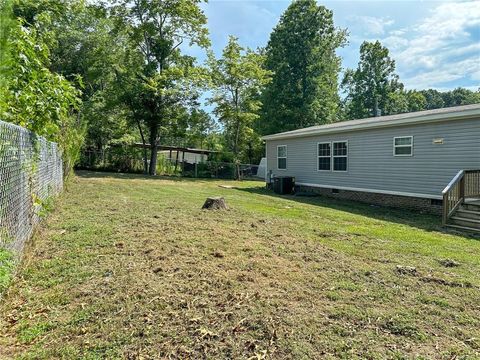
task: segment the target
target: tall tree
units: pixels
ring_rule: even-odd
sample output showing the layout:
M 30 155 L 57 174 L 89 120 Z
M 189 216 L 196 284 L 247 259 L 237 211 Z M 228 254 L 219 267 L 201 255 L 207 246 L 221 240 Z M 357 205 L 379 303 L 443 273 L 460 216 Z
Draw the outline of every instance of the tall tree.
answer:
M 150 153 L 149 174 L 156 174 L 157 155 L 158 147 L 163 129 L 169 129 L 169 121 L 176 118 L 181 107 L 189 103 L 194 103 L 198 95 L 190 85 L 202 75 L 194 68 L 194 59 L 181 54 L 180 47 L 185 40 L 190 45 L 195 45 L 206 49 L 209 45 L 208 32 L 206 28 L 206 18 L 199 6 L 202 0 L 182 0 L 160 1 L 136 0 L 122 0 L 116 8 L 116 14 L 122 25 L 127 27 L 136 52 L 135 56 L 139 61 L 132 61 L 128 62 L 129 67 L 124 67 L 122 78 L 129 81 L 132 94 L 126 94 L 125 99 L 133 98 L 133 103 L 126 101 L 127 105 L 132 106 L 132 110 L 142 123 L 146 125 L 150 147 Z
M 238 39 L 231 36 L 227 45 L 224 49 L 221 58 L 217 60 L 210 54 L 209 61 L 212 73 L 213 86 L 213 95 L 209 101 L 215 105 L 214 112 L 223 125 L 228 148 L 233 155 L 234 161 L 237 165 L 236 177 L 239 178 L 239 164 L 247 149 L 247 144 L 256 136 L 252 128 L 255 120 L 259 117 L 258 112 L 262 105 L 259 95 L 264 86 L 271 80 L 271 73 L 263 68 L 264 56 L 242 47 L 238 43 Z
M 360 60 L 356 70 L 348 69 L 345 73 L 342 83 L 342 88 L 346 91 L 347 95 L 345 101 L 346 111 L 348 118 L 361 118 L 375 116 L 380 112 L 385 115 L 391 113 L 400 112 L 388 105 L 396 93 L 403 90 L 403 85 L 399 81 L 398 75 L 395 72 L 395 61 L 389 56 L 389 50 L 378 41 L 372 42 L 364 41 L 360 48 Z
M 263 133 L 270 133 L 297 129 L 307 126 L 331 122 L 335 120 L 339 106 L 338 87 L 338 76 L 341 65 L 341 60 L 336 54 L 336 49 L 346 44 L 346 31 L 337 29 L 334 25 L 332 12 L 323 6 L 318 5 L 315 0 L 300 0 L 292 2 L 271 34 L 266 50 L 266 68 L 274 73 L 272 81 L 267 87 L 263 95 L 264 106 L 259 127 Z

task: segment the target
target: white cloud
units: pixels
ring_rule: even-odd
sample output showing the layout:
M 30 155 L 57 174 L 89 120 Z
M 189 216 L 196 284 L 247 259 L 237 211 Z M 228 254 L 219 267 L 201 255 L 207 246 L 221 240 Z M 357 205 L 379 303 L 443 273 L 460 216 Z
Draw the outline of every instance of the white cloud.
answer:
M 394 24 L 394 20 L 393 20 L 388 17 L 382 17 L 362 16 L 354 15 L 356 16 L 351 16 L 348 20 L 354 24 L 351 25 L 357 26 L 359 25 L 366 30 L 366 33 L 374 35 L 383 35 L 385 32 L 385 28 Z
M 406 30 L 404 29 L 401 29 L 397 30 L 393 30 L 389 32 L 390 35 L 399 37 L 400 36 L 404 35 L 406 32 Z
M 398 32 L 392 32 L 382 42 L 391 48 L 393 56 L 397 62 L 397 68 L 402 80 L 408 88 L 417 88 L 438 87 L 445 83 L 459 81 L 463 79 L 476 80 L 480 77 L 480 45 L 477 40 L 471 38 L 471 32 L 480 29 L 480 1 L 476 1 L 456 3 L 442 3 L 434 9 L 428 17 L 411 28 L 407 38 L 398 36 Z
M 480 77 L 478 66 L 478 59 L 467 58 L 454 64 L 448 63 L 443 64 L 436 68 L 430 71 L 424 71 L 410 77 L 402 79 L 406 86 L 410 88 L 422 89 L 431 88 L 431 87 L 436 88 L 442 84 L 456 81 L 467 77 L 474 80 L 475 76 Z
M 386 38 L 382 39 L 382 44 L 391 50 L 401 49 L 408 45 L 409 44 L 409 40 L 403 37 L 397 36 L 393 35 L 395 36 L 389 36 Z

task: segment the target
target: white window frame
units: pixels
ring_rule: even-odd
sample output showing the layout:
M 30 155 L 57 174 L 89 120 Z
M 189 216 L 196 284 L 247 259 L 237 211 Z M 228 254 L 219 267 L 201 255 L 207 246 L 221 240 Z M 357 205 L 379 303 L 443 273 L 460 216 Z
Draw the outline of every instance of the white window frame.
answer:
M 397 136 L 393 138 L 393 156 L 396 157 L 412 157 L 414 153 L 414 136 Z M 396 145 L 396 139 L 400 139 L 402 138 L 410 138 L 411 142 L 411 144 L 409 145 Z M 411 150 L 410 154 L 396 154 L 396 150 L 397 148 L 401 148 L 404 147 L 409 147 L 412 149 Z
M 317 164 L 317 171 L 322 172 L 330 172 L 332 169 L 332 142 L 318 142 L 317 145 L 317 160 L 316 158 Z M 330 157 L 329 155 L 328 157 L 330 160 L 330 166 L 328 170 L 323 169 L 319 169 L 319 163 L 318 161 L 320 157 L 324 158 L 328 158 L 327 157 L 327 156 L 320 156 L 319 153 L 319 145 L 321 145 L 322 144 L 329 144 L 330 146 Z
M 348 158 L 349 154 L 349 145 L 348 140 L 335 140 L 337 141 L 332 141 L 331 149 L 332 157 L 332 165 L 331 163 L 332 172 L 337 172 L 344 173 L 348 172 L 349 166 L 349 162 Z M 346 143 L 347 150 L 347 154 L 345 155 L 334 155 L 334 144 L 337 143 Z M 335 170 L 334 166 L 335 158 L 344 158 L 342 157 L 346 158 L 346 170 Z
M 288 166 L 288 149 L 287 145 L 277 145 L 277 149 L 276 158 L 277 158 L 276 163 L 277 170 L 287 170 Z M 281 147 L 285 147 L 285 156 L 283 157 L 279 157 L 278 154 L 278 149 Z M 285 159 L 285 168 L 279 168 L 279 159 Z

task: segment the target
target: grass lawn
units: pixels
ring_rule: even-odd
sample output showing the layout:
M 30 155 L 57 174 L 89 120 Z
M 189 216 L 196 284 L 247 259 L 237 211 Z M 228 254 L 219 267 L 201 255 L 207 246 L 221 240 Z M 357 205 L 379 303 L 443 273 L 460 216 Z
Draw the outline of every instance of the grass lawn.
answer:
M 263 183 L 211 180 L 151 179 L 133 175 L 120 175 L 82 172 L 56 203 L 56 208 L 33 239 L 19 273 L 0 304 L 0 358 L 51 359 L 159 358 L 204 359 L 317 359 L 321 358 L 368 359 L 480 359 L 480 241 L 469 237 L 441 232 L 439 217 L 327 199 L 275 195 L 263 189 Z M 205 197 L 223 195 L 230 207 L 228 211 L 201 210 Z M 220 188 L 220 184 L 234 185 L 236 189 Z

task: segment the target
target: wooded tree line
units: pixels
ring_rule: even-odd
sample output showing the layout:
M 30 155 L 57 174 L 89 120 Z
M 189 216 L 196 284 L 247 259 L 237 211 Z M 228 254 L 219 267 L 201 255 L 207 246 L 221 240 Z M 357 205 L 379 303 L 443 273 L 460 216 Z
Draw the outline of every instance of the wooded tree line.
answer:
M 232 36 L 219 58 L 211 51 L 206 17 L 201 7 L 203 0 L 114 0 L 91 2 L 84 0 L 0 0 L 0 119 L 22 125 L 62 145 L 68 165 L 73 166 L 82 148 L 104 149 L 112 146 L 138 143 L 149 144 L 144 153 L 144 168 L 150 174 L 156 174 L 157 148 L 160 144 L 206 148 L 221 151 L 223 161 L 257 163 L 264 152 L 261 135 L 297 129 L 308 126 L 344 120 L 474 103 L 480 103 L 480 92 L 459 88 L 444 93 L 431 89 L 406 90 L 395 71 L 395 62 L 381 42 L 364 42 L 361 46 L 358 68 L 343 71 L 337 50 L 347 44 L 348 30 L 337 28 L 333 21 L 333 12 L 311 0 L 295 0 L 283 14 L 264 48 L 250 49 L 241 45 L 241 40 Z M 184 51 L 189 45 L 205 50 L 207 60 L 202 63 Z M 214 107 L 212 115 L 203 109 L 206 102 Z

